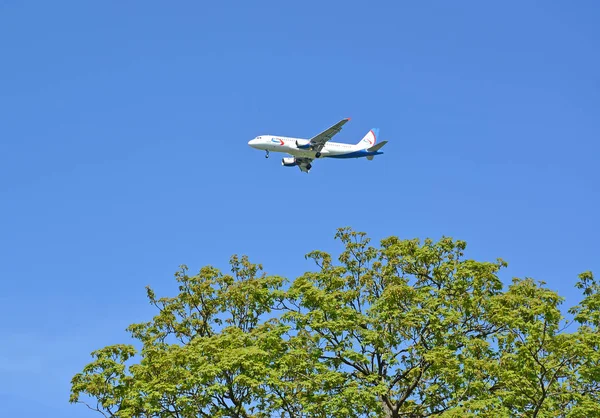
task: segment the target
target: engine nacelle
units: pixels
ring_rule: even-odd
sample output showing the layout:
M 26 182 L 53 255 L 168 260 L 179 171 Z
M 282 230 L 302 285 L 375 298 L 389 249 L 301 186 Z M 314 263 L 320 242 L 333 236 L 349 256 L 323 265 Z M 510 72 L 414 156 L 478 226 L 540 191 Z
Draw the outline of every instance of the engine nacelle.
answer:
M 288 167 L 292 167 L 297 165 L 296 159 L 292 157 L 290 158 L 283 158 L 282 161 L 282 165 Z

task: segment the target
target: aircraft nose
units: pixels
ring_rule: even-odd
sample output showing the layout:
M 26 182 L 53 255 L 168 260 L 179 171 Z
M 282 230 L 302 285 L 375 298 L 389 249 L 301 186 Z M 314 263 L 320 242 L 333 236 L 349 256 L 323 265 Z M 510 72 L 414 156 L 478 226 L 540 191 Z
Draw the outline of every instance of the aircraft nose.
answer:
M 248 142 L 248 145 L 254 148 L 255 148 L 258 143 L 258 139 L 256 138 L 253 139 Z

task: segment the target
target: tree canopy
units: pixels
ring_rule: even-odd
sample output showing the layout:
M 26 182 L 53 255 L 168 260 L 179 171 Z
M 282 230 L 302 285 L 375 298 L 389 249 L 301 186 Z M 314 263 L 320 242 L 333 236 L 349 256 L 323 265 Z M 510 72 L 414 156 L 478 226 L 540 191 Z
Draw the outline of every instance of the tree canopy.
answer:
M 316 250 L 305 256 L 316 263 L 316 269 L 291 281 L 264 273 L 261 265 L 251 263 L 247 257 L 232 256 L 228 274 L 208 265 L 192 276 L 185 265 L 175 275 L 179 291 L 175 297 L 158 297 L 149 286 L 146 294 L 158 313 L 149 321 L 127 327 L 135 343 L 107 346 L 91 353 L 94 360 L 73 377 L 70 402 L 84 404 L 107 417 L 289 417 L 457 417 L 480 416 L 509 417 L 600 417 L 600 285 L 589 271 L 581 274 L 575 286 L 582 290 L 582 300 L 568 310 L 573 322 L 567 321 L 560 310 L 563 299 L 543 283 L 524 277 L 505 287 L 497 275 L 506 264 L 501 260 L 486 262 L 465 258 L 466 242 L 445 237 L 437 241 L 389 237 L 372 247 L 366 234 L 342 227 L 335 236 L 345 247 L 335 262 L 330 254 Z

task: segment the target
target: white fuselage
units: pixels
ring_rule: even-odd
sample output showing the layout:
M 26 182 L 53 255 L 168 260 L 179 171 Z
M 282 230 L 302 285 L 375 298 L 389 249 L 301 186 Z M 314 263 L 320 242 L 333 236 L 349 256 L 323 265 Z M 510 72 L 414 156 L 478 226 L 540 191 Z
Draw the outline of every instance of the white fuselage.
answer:
M 316 152 L 309 148 L 303 149 L 302 146 L 307 145 L 310 141 L 306 139 L 278 136 L 263 135 L 255 138 L 247 143 L 253 148 L 266 151 L 287 153 L 296 157 L 315 158 Z M 328 157 L 339 156 L 352 153 L 365 148 L 359 145 L 331 142 L 327 142 L 320 152 L 320 157 Z

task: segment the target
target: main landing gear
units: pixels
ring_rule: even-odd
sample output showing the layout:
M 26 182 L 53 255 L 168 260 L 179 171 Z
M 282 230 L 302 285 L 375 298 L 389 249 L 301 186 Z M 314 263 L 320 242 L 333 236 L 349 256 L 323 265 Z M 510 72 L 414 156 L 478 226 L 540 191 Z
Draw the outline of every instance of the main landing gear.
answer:
M 321 157 L 321 153 L 319 152 L 318 151 L 315 155 L 316 158 L 320 158 Z
M 269 158 L 269 152 L 267 149 L 266 152 L 265 158 Z

